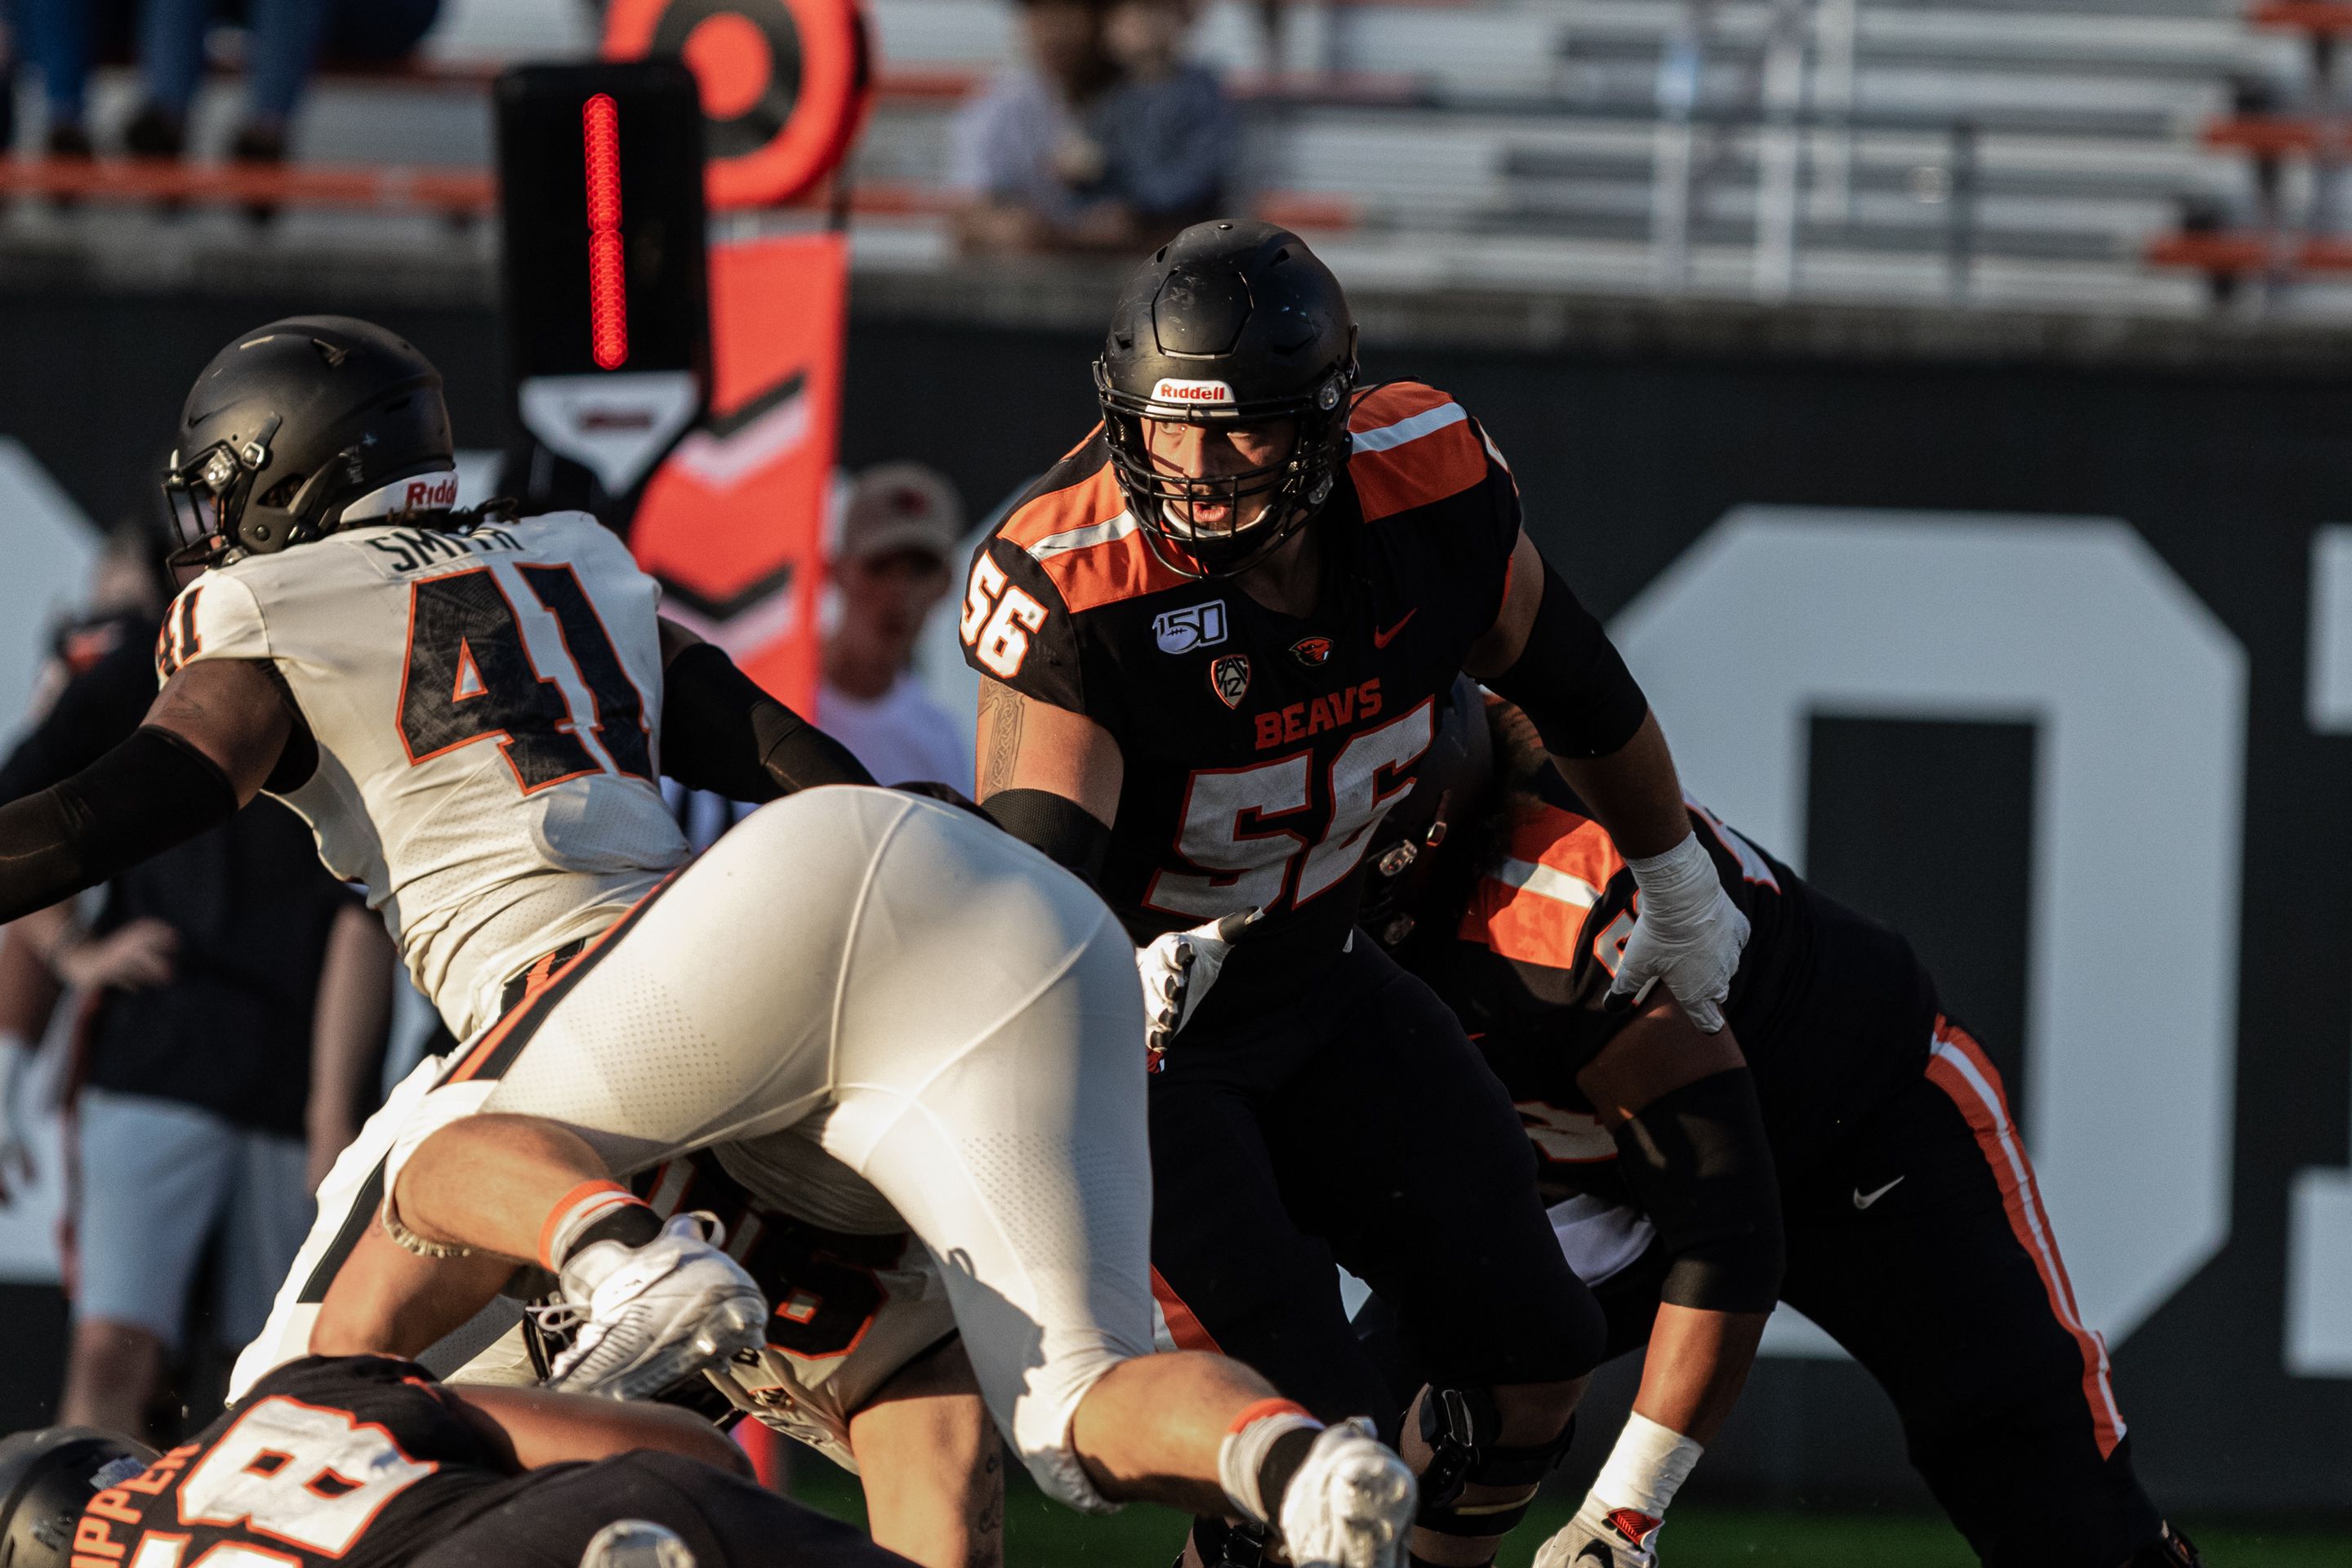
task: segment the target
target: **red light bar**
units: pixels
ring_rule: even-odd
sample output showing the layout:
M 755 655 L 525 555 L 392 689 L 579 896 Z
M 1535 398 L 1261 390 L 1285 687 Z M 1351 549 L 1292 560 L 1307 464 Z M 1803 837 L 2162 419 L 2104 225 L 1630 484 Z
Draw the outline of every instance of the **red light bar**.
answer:
M 627 308 L 624 248 L 621 232 L 622 206 L 618 135 L 618 106 L 612 94 L 599 93 L 587 100 L 583 110 L 583 143 L 590 235 L 589 261 L 593 354 L 596 363 L 605 370 L 619 368 L 628 358 Z

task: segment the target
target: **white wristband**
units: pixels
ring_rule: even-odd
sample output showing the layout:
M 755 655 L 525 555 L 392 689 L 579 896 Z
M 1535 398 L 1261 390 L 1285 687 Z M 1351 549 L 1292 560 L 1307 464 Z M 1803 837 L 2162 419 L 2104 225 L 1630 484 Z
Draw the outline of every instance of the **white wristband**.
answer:
M 1626 1508 L 1654 1519 L 1663 1518 L 1672 1500 L 1704 1451 L 1700 1444 L 1638 1414 L 1631 1414 L 1611 1455 L 1593 1484 L 1591 1495 L 1609 1509 Z
M 1694 831 L 1671 848 L 1656 856 L 1628 858 L 1626 862 L 1646 900 L 1679 905 L 1703 903 L 1720 885 L 1714 863 Z

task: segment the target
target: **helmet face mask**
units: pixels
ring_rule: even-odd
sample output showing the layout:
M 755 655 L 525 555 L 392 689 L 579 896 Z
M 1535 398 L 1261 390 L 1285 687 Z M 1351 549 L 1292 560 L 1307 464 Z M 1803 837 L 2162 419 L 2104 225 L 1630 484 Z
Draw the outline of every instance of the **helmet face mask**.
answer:
M 1266 559 L 1311 518 L 1329 496 L 1348 454 L 1347 412 L 1356 375 L 1354 327 L 1337 281 L 1297 237 L 1265 224 L 1234 221 L 1195 225 L 1157 253 L 1127 284 L 1094 376 L 1111 465 L 1135 522 L 1161 563 L 1185 576 L 1231 576 Z M 1153 458 L 1149 424 L 1238 429 L 1291 421 L 1295 430 L 1282 456 L 1232 472 L 1196 475 L 1176 471 Z M 1223 508 L 1221 521 L 1196 522 L 1195 509 Z

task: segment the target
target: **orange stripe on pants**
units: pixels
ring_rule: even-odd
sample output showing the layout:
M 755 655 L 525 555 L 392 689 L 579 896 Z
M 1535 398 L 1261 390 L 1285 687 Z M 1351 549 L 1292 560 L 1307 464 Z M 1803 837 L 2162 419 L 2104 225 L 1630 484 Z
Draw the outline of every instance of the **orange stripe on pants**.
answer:
M 2079 1345 L 2084 1365 L 2083 1386 L 2101 1458 L 2110 1457 L 2126 1430 L 2111 1390 L 2107 1353 L 2102 1338 L 2084 1325 L 2027 1153 L 2010 1117 L 2000 1076 L 1977 1042 L 1963 1030 L 1938 1016 L 1927 1070 L 1927 1077 L 1953 1100 L 1968 1122 L 1994 1173 L 2011 1230 L 2039 1271 L 2054 1316 Z
M 1190 1307 L 1183 1302 L 1155 1267 L 1150 1273 L 1152 1292 L 1171 1337 L 1180 1349 L 1204 1351 L 1222 1353 L 1221 1347 L 1202 1323 Z

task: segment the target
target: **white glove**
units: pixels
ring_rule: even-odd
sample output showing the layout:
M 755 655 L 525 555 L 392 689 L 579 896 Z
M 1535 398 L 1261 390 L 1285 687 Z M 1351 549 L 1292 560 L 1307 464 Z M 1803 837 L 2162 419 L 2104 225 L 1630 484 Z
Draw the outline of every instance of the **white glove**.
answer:
M 1652 1568 L 1656 1562 L 1655 1542 L 1661 1521 L 1628 1509 L 1608 1509 L 1589 1494 L 1572 1521 L 1543 1543 L 1536 1553 L 1533 1568 Z
M 1696 1028 L 1710 1035 L 1724 1027 L 1722 1007 L 1750 931 L 1749 921 L 1725 892 L 1712 860 L 1693 833 L 1663 855 L 1627 861 L 1641 892 L 1641 907 L 1606 1000 L 1637 999 L 1654 981 L 1662 980 Z
M 33 1084 L 36 1052 L 14 1035 L 0 1036 L 0 1205 L 11 1201 L 13 1184 L 29 1184 L 35 1174 L 31 1151 L 35 1114 Z
M 1255 907 L 1185 931 L 1164 933 L 1136 952 L 1145 1001 L 1148 1048 L 1154 1053 L 1165 1052 L 1171 1039 L 1192 1016 L 1219 974 L 1234 943 L 1264 917 L 1264 910 Z
M 1295 1568 L 1403 1568 L 1412 1524 L 1418 1509 L 1417 1480 L 1402 1460 L 1370 1436 L 1370 1424 L 1359 1418 L 1328 1427 L 1319 1435 L 1284 1492 L 1278 1522 L 1285 1550 Z

